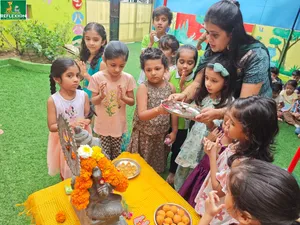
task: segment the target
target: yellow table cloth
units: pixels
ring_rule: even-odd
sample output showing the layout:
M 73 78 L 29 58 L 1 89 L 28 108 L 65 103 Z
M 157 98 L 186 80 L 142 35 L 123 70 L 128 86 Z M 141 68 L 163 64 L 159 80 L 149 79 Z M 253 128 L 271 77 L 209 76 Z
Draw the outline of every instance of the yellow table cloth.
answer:
M 122 195 L 129 207 L 129 211 L 133 212 L 133 216 L 131 220 L 127 220 L 127 224 L 134 224 L 133 219 L 142 215 L 144 215 L 150 222 L 150 224 L 154 224 L 154 213 L 158 206 L 165 203 L 170 202 L 178 204 L 184 207 L 189 212 L 192 217 L 193 225 L 198 223 L 200 218 L 193 208 L 162 178 L 152 169 L 140 155 L 124 152 L 117 158 L 130 158 L 135 160 L 141 165 L 141 172 L 136 178 L 129 180 L 129 187 Z M 66 221 L 62 224 L 67 225 L 81 225 L 70 202 L 70 196 L 65 194 L 65 185 L 70 185 L 70 178 L 58 184 L 38 191 L 30 195 L 25 203 L 25 206 L 34 219 L 34 223 L 38 225 L 53 225 L 57 224 L 55 217 L 59 211 L 64 211 L 66 214 Z

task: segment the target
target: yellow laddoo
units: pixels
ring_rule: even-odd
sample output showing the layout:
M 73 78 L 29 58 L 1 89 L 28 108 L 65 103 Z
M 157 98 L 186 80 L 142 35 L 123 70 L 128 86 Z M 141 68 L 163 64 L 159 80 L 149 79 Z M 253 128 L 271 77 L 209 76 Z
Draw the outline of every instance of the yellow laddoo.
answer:
M 173 221 L 173 222 L 177 224 L 182 221 L 182 217 L 180 215 L 176 214 L 175 216 L 174 214 Z
M 171 211 L 167 211 L 166 213 L 166 217 L 171 218 L 173 219 L 174 215 L 175 214 Z
M 165 217 L 165 213 L 166 214 L 164 210 L 159 210 L 157 213 L 157 215 L 161 215 L 161 216 Z
M 185 224 L 189 224 L 190 221 L 188 217 L 187 216 L 183 216 L 182 218 L 182 222 Z
M 156 221 L 158 225 L 162 225 L 164 221 L 164 216 L 160 215 L 157 215 L 156 220 Z
M 164 223 L 168 224 L 172 224 L 173 222 L 171 218 L 165 218 L 164 221 Z
M 164 208 L 162 208 L 165 212 L 170 211 L 171 208 L 170 205 L 167 204 L 162 207 Z
M 183 209 L 179 209 L 177 213 L 179 215 L 182 217 L 185 215 L 185 211 Z
M 173 206 L 175 205 L 171 206 L 171 211 L 175 214 L 176 214 L 178 210 L 177 206 Z

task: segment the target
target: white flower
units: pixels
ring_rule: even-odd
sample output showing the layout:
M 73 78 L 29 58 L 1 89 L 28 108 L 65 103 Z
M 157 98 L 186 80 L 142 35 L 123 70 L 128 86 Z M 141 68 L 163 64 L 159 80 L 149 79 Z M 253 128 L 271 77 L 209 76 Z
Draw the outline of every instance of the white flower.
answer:
M 78 150 L 78 155 L 83 158 L 88 158 L 92 156 L 93 152 L 92 148 L 90 146 L 86 145 L 81 145 Z

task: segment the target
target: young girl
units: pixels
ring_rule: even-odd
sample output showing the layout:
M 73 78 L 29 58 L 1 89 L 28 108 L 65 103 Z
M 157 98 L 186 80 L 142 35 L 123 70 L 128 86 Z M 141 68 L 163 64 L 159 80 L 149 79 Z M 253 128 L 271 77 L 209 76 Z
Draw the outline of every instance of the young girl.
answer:
M 284 101 L 284 107 L 282 109 L 283 112 L 288 111 L 292 108 L 292 106 L 297 99 L 297 93 L 295 93 L 295 91 L 297 87 L 297 82 L 294 80 L 290 80 L 285 84 L 284 91 L 283 89 L 280 93 L 280 97 L 281 95 Z
M 126 45 L 118 40 L 109 42 L 104 51 L 104 61 L 106 64 L 106 69 L 95 74 L 91 78 L 88 88 L 92 93 L 91 101 L 95 105 L 95 109 L 97 116 L 95 118 L 94 131 L 99 135 L 103 150 L 109 155 L 111 160 L 117 157 L 121 152 L 122 134 L 126 132 L 127 128 L 126 117 L 126 105 L 133 106 L 135 103 L 133 90 L 136 86 L 135 80 L 130 74 L 123 72 L 125 66 L 129 55 L 129 51 Z
M 176 63 L 177 69 L 169 72 L 171 76 L 170 81 L 175 87 L 177 93 L 182 92 L 193 80 L 194 75 L 193 70 L 197 62 L 198 54 L 197 50 L 194 46 L 190 45 L 184 45 L 180 47 L 176 56 Z M 174 184 L 174 178 L 177 167 L 175 160 L 178 154 L 183 143 L 186 138 L 189 125 L 189 120 L 182 118 L 178 118 L 178 130 L 175 142 L 172 144 L 171 151 L 172 152 L 170 165 L 169 174 L 167 178 L 167 183 Z
M 80 70 L 76 62 L 71 59 L 61 58 L 54 61 L 51 67 L 50 81 L 51 93 L 52 94 L 49 98 L 47 104 L 48 127 L 50 132 L 48 142 L 48 150 L 47 155 L 48 171 L 49 175 L 53 176 L 60 172 L 62 180 L 73 176 L 66 162 L 64 155 L 62 151 L 58 134 L 57 117 L 61 114 L 67 119 L 72 127 L 80 126 L 90 131 L 89 125 L 90 121 L 84 117 L 88 115 L 90 106 L 87 94 L 83 91 L 77 90 L 80 80 Z M 55 87 L 56 83 L 60 86 L 60 89 L 57 93 Z
M 236 165 L 241 161 L 248 158 L 253 158 L 269 162 L 273 162 L 273 156 L 271 146 L 277 133 L 279 131 L 277 119 L 277 109 L 275 101 L 271 99 L 257 96 L 254 96 L 243 99 L 238 99 L 233 102 L 228 111 L 229 120 L 226 122 L 225 135 L 238 142 L 227 147 L 219 157 L 217 157 L 218 145 L 206 139 L 204 141 L 204 148 L 206 153 L 209 157 L 210 165 L 210 172 L 206 178 L 195 199 L 196 204 L 195 209 L 200 215 L 204 215 L 204 203 L 210 191 L 215 190 L 220 198 L 220 203 L 224 202 L 226 179 L 227 175 L 230 171 L 230 167 Z M 213 225 L 217 224 L 228 225 L 237 222 L 229 216 L 225 210 L 222 210 L 218 215 L 214 217 L 211 223 Z
M 133 123 L 133 129 L 130 143 L 126 151 L 133 153 L 139 153 L 154 169 L 158 173 L 162 173 L 165 169 L 167 160 L 167 156 L 169 152 L 169 147 L 163 143 L 170 128 L 170 116 L 164 110 L 161 105 L 161 101 L 168 98 L 170 94 L 175 92 L 175 88 L 163 78 L 168 69 L 168 62 L 166 57 L 160 49 L 148 48 L 140 56 L 141 67 L 144 71 L 147 77 L 147 81 L 140 85 L 137 92 L 137 107 L 135 111 Z M 171 139 L 170 142 L 173 143 L 176 137 L 177 129 L 177 118 L 172 115 L 172 132 L 167 136 Z
M 81 62 L 78 62 L 82 72 L 84 78 L 83 85 L 83 89 L 88 95 L 90 99 L 92 95 L 90 90 L 87 89 L 91 76 L 97 72 L 101 70 L 105 69 L 105 65 L 102 61 L 102 57 L 105 45 L 107 41 L 106 38 L 106 32 L 104 27 L 100 24 L 95 22 L 91 22 L 86 25 L 83 32 L 83 36 L 81 44 L 80 58 Z
M 159 41 L 159 49 L 161 49 L 163 53 L 164 53 L 168 60 L 169 70 L 164 76 L 164 77 L 168 82 L 170 78 L 170 73 L 176 69 L 175 60 L 174 60 L 178 49 L 179 47 L 179 43 L 175 36 L 167 34 L 163 36 L 162 36 Z M 138 84 L 142 84 L 146 79 L 146 76 L 143 70 L 142 70 L 139 77 L 138 82 Z
M 165 77 L 168 81 L 170 78 L 170 73 L 176 69 L 176 64 L 175 59 L 177 52 L 179 48 L 179 43 L 175 36 L 169 34 L 165 34 L 167 35 L 162 36 L 159 41 L 159 47 L 167 58 L 168 59 L 169 71 Z
M 206 177 L 210 170 L 209 158 L 208 155 L 205 155 L 199 163 L 187 178 L 186 180 L 178 192 L 191 206 L 195 207 L 195 198 L 203 183 L 206 178 Z M 209 133 L 207 137 L 210 141 L 215 142 L 216 142 L 217 138 L 219 138 L 219 142 L 221 146 L 221 148 L 218 154 L 221 154 L 233 140 L 229 137 L 223 134 L 226 127 L 225 125 L 229 118 L 227 114 L 225 114 L 224 119 L 221 126 L 217 127 L 211 132 Z
M 299 217 L 300 211 L 300 196 L 299 187 L 294 177 L 285 170 L 266 162 L 259 160 L 252 159 L 242 161 L 241 163 L 232 169 L 227 180 L 226 194 L 224 204 L 219 205 L 219 198 L 215 192 L 210 192 L 205 203 L 205 212 L 198 225 L 209 225 L 212 219 L 219 214 L 221 209 L 225 208 L 230 215 L 241 225 L 299 225 L 300 223 Z
M 205 69 L 201 87 L 196 95 L 195 102 L 200 109 L 207 108 L 222 108 L 228 104 L 232 99 L 229 81 L 230 79 L 230 75 L 234 74 L 234 68 L 227 57 L 223 55 L 219 55 L 210 62 Z M 218 120 L 208 122 L 204 121 L 208 124 L 203 123 L 199 121 L 195 122 L 182 146 L 180 151 L 175 161 L 179 165 L 175 174 L 174 187 L 178 191 L 190 173 L 198 164 L 204 154 L 202 147 L 202 141 L 203 137 L 207 136 L 208 130 L 212 128 L 214 124 L 219 125 Z

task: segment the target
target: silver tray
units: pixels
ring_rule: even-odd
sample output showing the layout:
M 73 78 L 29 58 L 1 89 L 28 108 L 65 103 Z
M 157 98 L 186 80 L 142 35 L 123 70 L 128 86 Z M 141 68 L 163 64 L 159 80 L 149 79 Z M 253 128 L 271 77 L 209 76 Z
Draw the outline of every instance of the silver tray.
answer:
M 200 113 L 200 109 L 195 105 L 193 105 L 179 101 L 175 101 L 171 100 L 170 101 L 166 100 L 161 103 L 165 110 L 172 114 L 174 114 L 180 117 L 186 118 L 189 119 L 193 119 Z
M 156 216 L 158 211 L 162 209 L 164 205 L 176 206 L 176 207 L 181 209 L 184 210 L 185 214 L 189 219 L 191 221 L 186 225 L 190 225 L 194 224 L 192 222 L 192 218 L 189 212 L 183 207 L 175 203 L 165 203 L 161 205 L 155 210 L 154 215 L 154 221 L 155 225 L 159 225 L 158 224 L 156 220 Z
M 123 158 L 121 159 L 120 159 L 113 161 L 113 165 L 114 164 L 116 168 L 123 163 L 125 164 L 129 163 L 131 165 L 136 167 L 136 172 L 131 176 L 127 176 L 128 179 L 132 179 L 139 175 L 139 174 L 141 170 L 141 168 L 137 161 L 134 160 L 129 158 Z

